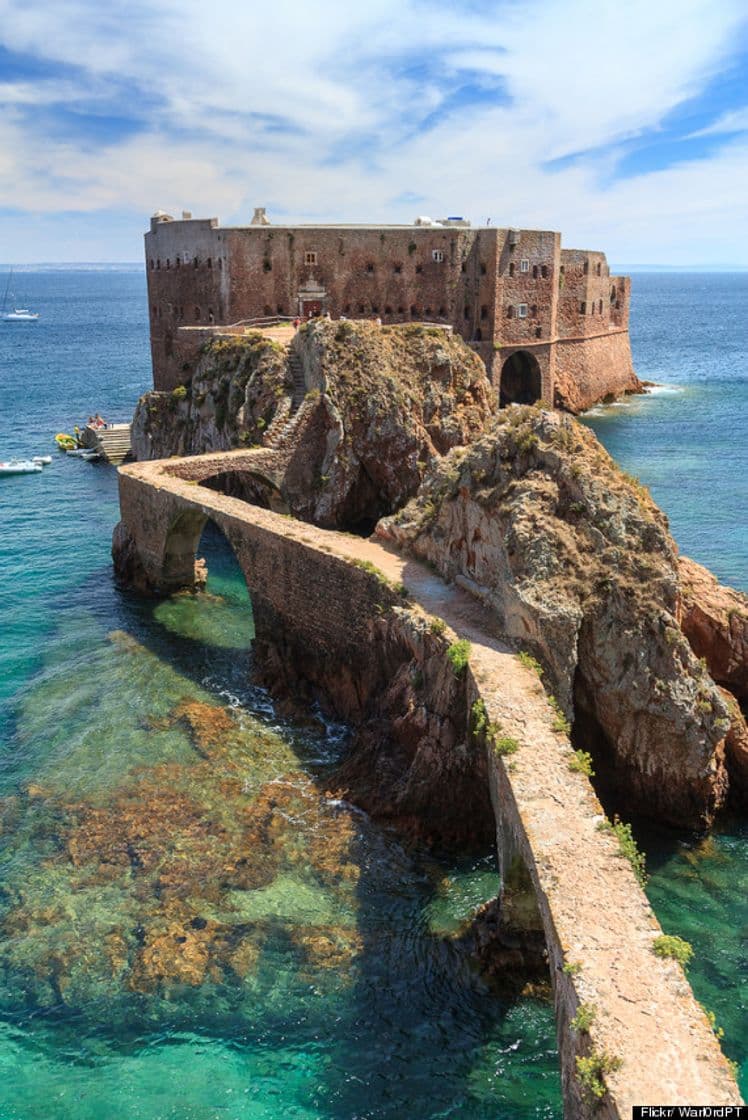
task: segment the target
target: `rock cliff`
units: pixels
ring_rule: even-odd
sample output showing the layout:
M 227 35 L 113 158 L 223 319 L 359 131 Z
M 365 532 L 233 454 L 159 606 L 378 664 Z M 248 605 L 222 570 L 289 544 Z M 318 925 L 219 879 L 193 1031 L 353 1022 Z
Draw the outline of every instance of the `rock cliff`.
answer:
M 149 392 L 139 399 L 134 415 L 131 434 L 133 453 L 138 460 L 158 459 L 176 455 L 188 455 L 228 449 L 261 442 L 263 433 L 272 421 L 280 402 L 292 389 L 284 348 L 255 331 L 243 337 L 215 338 L 204 347 L 189 385 L 178 387 L 171 392 Z
M 282 498 L 293 515 L 326 527 L 371 528 L 379 517 L 400 507 L 418 488 L 427 468 L 450 448 L 467 443 L 480 433 L 495 409 L 495 395 L 479 357 L 457 337 L 439 329 L 417 325 L 382 327 L 370 323 L 317 321 L 301 327 L 287 355 L 281 346 L 253 333 L 244 338 L 216 339 L 205 346 L 190 385 L 170 393 L 148 393 L 139 401 L 133 423 L 133 448 L 138 459 L 158 458 L 261 443 L 288 452 Z
M 678 624 L 680 597 L 678 560 L 665 518 L 639 484 L 619 470 L 589 430 L 563 415 L 526 407 L 506 410 L 474 445 L 453 451 L 433 467 L 416 497 L 398 514 L 381 521 L 376 533 L 432 564 L 442 575 L 474 592 L 494 615 L 498 629 L 538 657 L 544 668 L 544 681 L 573 725 L 577 745 L 593 752 L 602 789 L 610 791 L 614 804 L 683 826 L 707 827 L 726 798 L 729 783 L 725 739 L 731 721 L 727 704 L 705 666 L 692 651 Z

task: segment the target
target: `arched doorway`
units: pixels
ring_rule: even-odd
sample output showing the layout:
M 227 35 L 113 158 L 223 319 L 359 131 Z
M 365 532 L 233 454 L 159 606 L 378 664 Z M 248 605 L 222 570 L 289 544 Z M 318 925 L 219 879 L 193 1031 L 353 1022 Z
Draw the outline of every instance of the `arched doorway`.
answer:
M 533 404 L 542 397 L 542 383 L 540 367 L 536 358 L 527 351 L 520 350 L 514 353 L 503 363 L 500 380 L 500 408 L 512 404 Z

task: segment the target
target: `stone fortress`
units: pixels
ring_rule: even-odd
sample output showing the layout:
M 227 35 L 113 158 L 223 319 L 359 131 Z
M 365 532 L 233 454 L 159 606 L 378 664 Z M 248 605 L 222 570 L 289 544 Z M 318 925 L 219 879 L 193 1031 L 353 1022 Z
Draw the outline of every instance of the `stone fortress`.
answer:
M 207 329 L 271 317 L 307 318 L 329 312 L 333 318 L 381 319 L 383 323 L 429 322 L 451 327 L 481 355 L 502 405 L 545 400 L 577 412 L 607 397 L 641 389 L 633 371 L 628 330 L 630 278 L 611 276 L 604 252 L 562 249 L 559 232 L 486 227 L 474 228 L 463 218 L 418 219 L 411 225 L 272 225 L 261 207 L 247 227 L 221 227 L 217 219 L 195 219 L 186 211 L 179 221 L 158 210 L 145 237 L 154 387 L 165 392 L 188 380 Z

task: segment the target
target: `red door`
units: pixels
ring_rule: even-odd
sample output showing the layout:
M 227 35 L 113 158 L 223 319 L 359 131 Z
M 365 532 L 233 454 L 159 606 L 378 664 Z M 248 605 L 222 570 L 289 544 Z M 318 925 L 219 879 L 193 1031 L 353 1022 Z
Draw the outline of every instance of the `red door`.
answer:
M 322 302 L 319 300 L 303 300 L 301 303 L 302 310 L 301 315 L 302 319 L 306 319 L 321 314 L 322 310 Z

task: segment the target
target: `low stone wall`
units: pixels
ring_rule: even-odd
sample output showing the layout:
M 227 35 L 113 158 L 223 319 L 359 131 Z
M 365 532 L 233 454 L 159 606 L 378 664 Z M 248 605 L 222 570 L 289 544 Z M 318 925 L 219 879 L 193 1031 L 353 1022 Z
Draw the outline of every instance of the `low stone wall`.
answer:
M 586 776 L 570 769 L 573 754 L 566 736 L 554 730 L 553 716 L 538 678 L 486 629 L 485 612 L 467 593 L 446 585 L 429 570 L 376 543 L 314 528 L 195 485 L 208 465 L 197 459 L 137 464 L 120 470 L 121 524 L 115 534 L 114 558 L 119 577 L 162 592 L 193 584 L 196 545 L 208 517 L 223 530 L 238 557 L 252 596 L 259 646 L 273 653 L 295 684 L 306 676 L 347 719 L 363 721 L 373 712 L 396 757 L 387 761 L 399 774 L 400 810 L 481 819 L 489 790 L 495 811 L 500 869 L 506 884 L 518 856 L 531 882 L 546 941 L 555 1003 L 566 1117 L 630 1117 L 632 1104 L 737 1104 L 741 1099 L 726 1060 L 679 964 L 656 957 L 652 946 L 661 929 L 614 836 L 603 828 L 605 818 Z M 607 1091 L 600 1101 L 586 1089 L 577 1064 L 579 1057 L 619 1060 L 605 1077 Z M 456 673 L 447 652 L 457 638 L 471 642 L 469 665 Z M 588 1010 L 588 1030 L 572 1026 L 581 1004 Z M 503 757 L 495 749 L 501 739 L 515 748 Z M 479 700 L 484 718 L 475 726 Z M 407 605 L 397 584 L 410 592 Z

